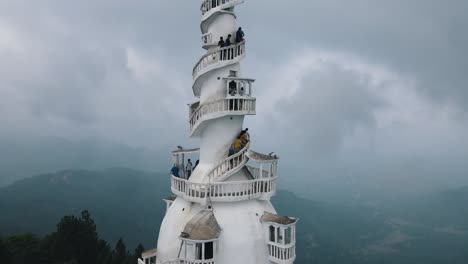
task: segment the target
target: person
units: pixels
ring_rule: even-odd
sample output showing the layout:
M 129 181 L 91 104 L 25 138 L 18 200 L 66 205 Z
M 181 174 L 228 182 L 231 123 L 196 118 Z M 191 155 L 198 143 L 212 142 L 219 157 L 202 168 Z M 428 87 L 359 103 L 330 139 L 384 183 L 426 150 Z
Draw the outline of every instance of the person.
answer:
M 226 59 L 230 60 L 233 59 L 233 49 L 229 48 L 230 49 L 225 50 L 225 55 Z M 227 37 L 226 41 L 225 42 L 225 47 L 227 47 L 231 46 L 232 42 L 231 44 L 231 35 L 230 33 Z
M 225 44 L 226 47 L 231 45 L 232 44 L 231 41 L 231 36 L 233 35 L 229 34 L 228 35 L 226 39 Z
M 218 43 L 218 46 L 221 48 L 225 47 L 225 42 L 223 37 L 220 37 L 220 39 Z
M 242 140 L 241 136 L 238 136 L 234 143 L 234 147 L 236 150 L 236 152 L 240 151 L 242 147 Z
M 199 161 L 198 159 L 195 163 L 194 167 L 193 168 L 193 172 L 195 170 L 199 163 Z
M 247 133 L 244 131 L 242 131 L 241 134 L 242 146 L 245 146 L 248 142 L 249 141 L 248 138 Z
M 235 154 L 236 152 L 236 148 L 235 150 L 234 144 L 230 144 L 232 145 L 230 146 L 228 156 L 231 156 Z
M 234 96 L 237 94 L 237 85 L 235 81 L 233 80 L 229 82 L 229 95 Z
M 186 175 L 187 179 L 189 179 L 192 173 L 192 169 L 193 165 L 191 161 L 191 159 L 188 159 L 186 167 Z
M 248 131 L 250 129 L 247 128 L 243 131 L 245 131 L 245 135 L 247 140 L 250 141 L 250 135 Z
M 245 35 L 241 27 L 240 26 L 236 33 L 236 43 L 240 43 L 240 42 L 244 41 L 244 37 Z
M 220 37 L 220 39 L 218 43 L 219 48 L 222 49 L 224 46 L 225 48 L 225 42 L 223 38 L 224 37 Z M 220 51 L 220 60 L 224 60 L 225 58 L 225 51 Z
M 179 170 L 180 170 L 179 166 L 177 162 L 176 161 L 173 165 L 172 170 L 171 168 L 171 172 L 170 174 L 176 177 L 180 177 L 179 174 Z
M 240 96 L 244 96 L 245 94 L 244 88 L 242 85 L 241 88 L 238 90 L 240 90 L 239 93 Z

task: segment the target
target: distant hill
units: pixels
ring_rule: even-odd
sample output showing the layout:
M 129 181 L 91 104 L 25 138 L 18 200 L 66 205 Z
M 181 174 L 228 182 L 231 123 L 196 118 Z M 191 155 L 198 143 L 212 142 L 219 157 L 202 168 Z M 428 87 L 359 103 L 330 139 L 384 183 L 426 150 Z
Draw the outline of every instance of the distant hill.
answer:
M 61 138 L 51 137 L 36 137 L 28 136 L 0 137 L 0 187 L 10 184 L 20 179 L 43 173 L 73 168 L 79 169 L 100 170 L 118 166 L 122 167 L 138 169 L 148 171 L 158 171 L 166 165 L 170 163 L 170 155 L 168 151 L 158 151 L 141 148 L 130 147 L 122 144 L 100 139 L 89 139 L 78 141 L 72 141 Z
M 466 264 L 468 237 L 468 228 L 464 229 L 467 217 L 462 209 L 467 203 L 468 189 L 464 188 L 419 198 L 415 201 L 406 201 L 385 206 L 365 205 L 343 206 L 312 201 L 300 198 L 287 191 L 279 191 L 273 202 L 280 213 L 299 217 L 298 230 L 298 258 L 295 264 L 360 263 L 393 263 L 397 264 L 441 263 Z M 5 188 L 0 188 L 0 235 L 26 232 L 30 232 L 42 235 L 51 232 L 60 218 L 67 214 L 78 214 L 84 209 L 89 210 L 97 224 L 99 235 L 113 244 L 122 236 L 131 249 L 141 242 L 148 248 L 155 246 L 160 224 L 165 211 L 165 205 L 161 199 L 170 195 L 169 179 L 167 174 L 150 173 L 121 168 L 114 168 L 102 171 L 69 170 L 37 176 L 19 181 Z M 440 224 L 426 219 L 439 219 L 441 213 L 451 216 Z

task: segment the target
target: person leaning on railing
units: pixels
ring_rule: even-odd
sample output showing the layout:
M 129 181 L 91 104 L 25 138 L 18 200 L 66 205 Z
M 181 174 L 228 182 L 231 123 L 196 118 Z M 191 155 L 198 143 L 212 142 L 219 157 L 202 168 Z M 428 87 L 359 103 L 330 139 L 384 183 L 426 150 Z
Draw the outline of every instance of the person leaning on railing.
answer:
M 179 162 L 175 162 L 173 165 L 173 168 L 172 166 L 170 174 L 174 176 L 179 178 L 180 177 L 179 173 L 180 169 L 178 163 Z

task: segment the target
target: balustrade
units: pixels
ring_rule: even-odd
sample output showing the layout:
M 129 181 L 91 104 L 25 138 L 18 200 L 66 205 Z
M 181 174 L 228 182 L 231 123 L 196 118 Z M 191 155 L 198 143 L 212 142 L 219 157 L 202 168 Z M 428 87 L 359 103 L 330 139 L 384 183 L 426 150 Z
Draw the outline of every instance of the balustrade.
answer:
M 254 115 L 256 112 L 256 102 L 255 98 L 233 98 L 229 99 L 223 99 L 219 100 L 199 106 L 190 116 L 189 120 L 191 131 L 193 131 L 197 124 L 203 120 L 210 118 L 209 114 L 218 114 L 218 118 L 220 114 L 231 114 Z
M 256 80 L 244 78 L 230 77 L 229 77 L 224 78 L 224 79 L 226 83 L 226 91 L 227 97 L 235 97 L 233 96 L 239 97 L 237 96 L 244 97 L 251 97 L 252 95 L 252 83 Z
M 221 48 L 217 50 L 210 52 L 203 56 L 195 66 L 193 70 L 193 78 L 196 79 L 201 71 L 211 65 L 221 62 L 228 61 L 232 61 L 241 56 L 245 55 L 245 41 L 237 44 L 226 47 Z
M 270 178 L 274 177 L 268 170 L 262 169 L 262 170 L 259 168 L 251 166 L 245 166 L 247 167 L 249 171 L 252 175 L 254 179 L 266 178 Z M 260 169 L 262 173 L 260 175 Z
M 163 264 L 216 264 L 216 261 L 212 260 L 191 260 L 185 259 L 179 258 L 181 259 L 177 259 L 164 262 Z
M 249 200 L 254 198 L 267 199 L 276 192 L 276 178 L 244 181 L 228 182 L 199 183 L 195 183 L 179 178 L 172 176 L 171 181 L 171 188 L 174 194 L 184 197 L 188 201 L 204 204 L 207 198 L 214 202 L 225 202 Z
M 250 146 L 250 142 L 248 142 L 244 147 L 243 149 L 233 155 L 230 156 L 226 159 L 221 162 L 216 166 L 214 168 L 208 175 L 210 179 L 214 180 L 218 180 L 222 176 L 227 176 L 227 174 L 236 171 L 242 167 L 248 160 L 247 155 L 246 157 L 247 151 L 248 151 Z
M 202 45 L 204 46 L 216 44 L 216 43 L 213 42 L 212 35 L 211 33 L 207 33 L 203 35 L 202 36 Z
M 275 244 L 269 243 L 268 248 L 270 259 L 271 260 L 277 263 L 292 263 L 296 256 L 295 253 L 295 244 L 289 245 L 290 246 L 285 246 L 281 245 L 281 246 Z
M 235 4 L 243 2 L 243 0 L 205 0 L 201 5 L 201 11 L 203 15 L 212 9 L 217 7 L 224 8 L 224 5 L 231 4 Z

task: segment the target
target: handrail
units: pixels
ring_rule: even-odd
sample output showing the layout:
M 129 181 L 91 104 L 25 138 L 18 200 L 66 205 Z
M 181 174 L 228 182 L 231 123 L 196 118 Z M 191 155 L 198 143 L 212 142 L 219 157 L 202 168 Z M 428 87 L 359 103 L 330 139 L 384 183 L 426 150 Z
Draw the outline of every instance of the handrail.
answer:
M 217 100 L 212 102 L 201 105 L 190 115 L 189 121 L 191 130 L 195 127 L 196 123 L 206 115 L 213 113 L 234 113 L 238 112 L 242 114 L 255 114 L 256 108 L 255 102 L 256 100 L 255 98 L 247 97 L 241 98 L 229 98 Z
M 182 258 L 179 258 L 171 260 L 164 262 L 162 263 L 164 264 L 213 264 L 217 263 L 213 260 L 190 260 Z
M 212 34 L 210 31 L 209 33 L 203 34 L 201 38 L 202 40 L 202 44 L 203 46 L 210 45 L 214 45 L 215 43 L 214 44 L 212 38 Z
M 240 151 L 235 154 L 228 157 L 219 163 L 212 169 L 208 175 L 211 180 L 215 180 L 228 173 L 231 171 L 234 171 L 238 169 L 246 163 L 248 158 L 247 158 L 246 154 L 249 149 L 250 145 L 250 142 L 247 142 L 247 144 Z
M 243 42 L 239 43 L 211 51 L 210 50 L 207 54 L 203 55 L 194 67 L 192 73 L 193 78 L 195 79 L 198 73 L 204 68 L 211 64 L 216 63 L 220 61 L 227 61 L 232 60 L 244 54 L 245 52 L 245 41 L 241 41 Z M 211 55 L 211 60 L 210 58 Z
M 271 176 L 269 171 L 265 169 L 262 169 L 262 173 L 260 176 L 260 168 L 255 167 L 251 166 L 246 166 L 252 175 L 254 179 L 262 179 L 271 177 L 273 174 Z
M 188 201 L 202 203 L 200 204 L 205 204 L 208 198 L 213 202 L 231 202 L 242 201 L 252 199 L 269 199 L 276 191 L 276 178 L 271 178 L 251 180 L 242 181 L 226 182 L 198 183 L 191 182 L 187 180 L 172 176 L 171 179 L 171 188 L 174 194 L 182 197 Z
M 206 0 L 201 3 L 200 11 L 201 9 L 202 15 L 214 8 L 221 7 L 222 10 L 222 6 L 230 3 L 231 2 L 240 1 L 238 0 Z M 215 3 L 215 6 L 213 6 L 213 3 Z
M 289 245 L 282 245 L 280 246 L 276 244 L 268 243 L 268 250 L 270 258 L 274 260 L 285 261 L 283 262 L 294 260 L 296 256 L 296 248 L 294 243 Z

